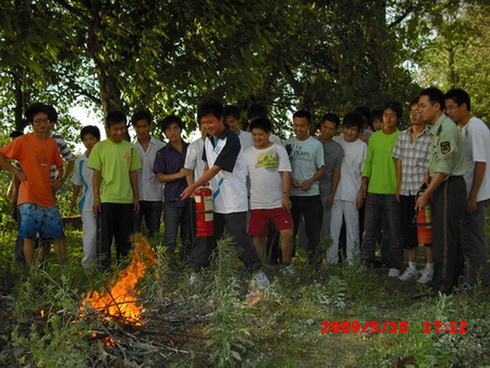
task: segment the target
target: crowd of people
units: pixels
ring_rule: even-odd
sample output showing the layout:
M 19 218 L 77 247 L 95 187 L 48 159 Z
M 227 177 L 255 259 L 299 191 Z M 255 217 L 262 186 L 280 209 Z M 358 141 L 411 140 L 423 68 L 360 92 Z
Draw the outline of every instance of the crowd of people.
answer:
M 150 238 L 159 232 L 163 212 L 164 242 L 169 254 L 189 263 L 192 270 L 190 285 L 200 282 L 199 273 L 207 266 L 218 239 L 226 233 L 232 236 L 231 244 L 239 249 L 239 258 L 252 273 L 258 288 L 266 288 L 270 283 L 262 268 L 262 262 L 279 263 L 285 273 L 296 274 L 293 259 L 297 253 L 296 244 L 305 248 L 309 267 L 344 262 L 351 266 L 359 264 L 366 269 L 384 264 L 389 268 L 387 276 L 432 285 L 433 292 L 452 293 L 464 272 L 467 287 L 488 281 L 488 250 L 486 228 L 486 214 L 490 196 L 490 171 L 485 168 L 490 159 L 490 130 L 484 122 L 472 115 L 469 95 L 464 90 L 454 89 L 445 93 L 433 87 L 423 90 L 409 105 L 410 128 L 399 131 L 404 105 L 394 100 L 372 110 L 361 107 L 340 118 L 332 113 L 326 114 L 315 127 L 310 111 L 298 110 L 292 116 L 293 137 L 283 142 L 274 134 L 264 106 L 254 105 L 247 112 L 247 124 L 241 129 L 242 114 L 236 106 L 223 106 L 218 100 L 206 99 L 199 104 L 197 114 L 201 136 L 190 144 L 183 140 L 184 122 L 176 115 L 168 115 L 159 124 L 168 141 L 164 143 L 152 136 L 153 116 L 146 110 L 135 111 L 130 120 L 136 134 L 133 144 L 127 141 L 127 116 L 121 111 L 110 112 L 105 118 L 106 140 L 100 142 L 100 130 L 94 126 L 84 126 L 79 135 L 87 151 L 76 160 L 63 139 L 51 134 L 58 115 L 52 106 L 36 103 L 27 108 L 26 117 L 32 127 L 32 133 L 11 135 L 12 141 L 0 150 L 0 165 L 14 174 L 12 189 L 19 229 L 15 259 L 30 266 L 34 264 L 34 238 L 51 239 L 56 253 L 64 263 L 66 255 L 62 222 L 55 200 L 55 193 L 69 178 L 72 170 L 73 196 L 71 207 L 80 211 L 83 223 L 83 267 L 107 269 L 111 264 L 111 248 L 114 241 L 117 258 L 126 257 L 131 249 L 130 235 L 143 230 Z M 194 191 L 208 184 L 212 191 L 214 236 L 197 237 Z M 432 242 L 425 243 L 425 268 L 417 271 L 418 237 L 414 219 L 421 210 L 428 216 L 430 208 L 432 217 Z M 331 241 L 325 255 L 318 251 L 319 244 L 327 235 Z M 65 170 L 60 154 L 68 163 Z M 404 249 L 408 264 L 404 268 Z

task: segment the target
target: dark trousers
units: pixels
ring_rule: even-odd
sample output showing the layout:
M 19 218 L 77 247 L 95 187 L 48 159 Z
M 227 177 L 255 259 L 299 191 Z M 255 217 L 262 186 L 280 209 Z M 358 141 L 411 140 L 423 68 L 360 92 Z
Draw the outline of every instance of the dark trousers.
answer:
M 276 229 L 272 221 L 269 225 L 269 235 L 267 236 L 266 247 L 266 259 L 269 264 L 274 265 L 281 264 L 282 260 L 282 254 L 280 246 L 280 233 Z
M 214 213 L 215 236 L 204 238 L 196 238 L 196 243 L 191 252 L 190 258 L 193 271 L 198 272 L 203 268 L 208 266 L 210 262 L 210 257 L 213 251 L 216 247 L 216 241 L 224 235 L 225 225 L 227 233 L 234 237 L 231 245 L 239 249 L 239 258 L 247 268 L 253 271 L 261 267 L 261 261 L 257 254 L 251 238 L 246 232 L 247 216 L 247 212 L 236 212 L 238 213 L 222 214 Z
M 433 250 L 435 263 L 434 267 L 433 286 L 435 292 L 439 291 L 448 294 L 452 293 L 454 287 L 458 285 L 458 279 L 463 269 L 464 263 L 461 244 L 461 225 L 465 207 L 466 197 L 466 186 L 463 177 L 450 177 L 435 190 L 432 196 L 433 241 Z
M 115 239 L 116 247 L 116 254 L 118 259 L 127 256 L 131 248 L 130 236 L 132 235 L 134 210 L 133 204 L 106 203 L 102 203 L 100 217 L 100 245 L 98 248 L 98 261 L 101 266 L 105 268 L 109 267 L 111 263 L 111 246 L 113 238 Z
M 321 263 L 322 258 L 315 260 L 313 259 L 315 251 L 319 243 L 322 223 L 323 209 L 320 196 L 316 195 L 317 196 L 294 196 L 290 197 L 292 204 L 291 214 L 292 216 L 294 227 L 294 233 L 295 239 L 298 232 L 301 215 L 303 215 L 305 223 L 305 228 L 308 239 L 308 246 L 307 250 L 308 254 L 308 258 L 310 262 L 315 261 Z M 293 254 L 295 254 L 295 250 L 294 248 Z
M 416 214 L 415 209 L 416 197 L 412 195 L 410 196 L 406 196 L 400 195 L 400 208 L 401 238 L 401 242 L 404 249 L 410 249 L 418 247 L 417 229 L 416 225 L 413 221 Z
M 159 231 L 160 227 L 163 205 L 162 201 L 140 201 L 140 209 L 138 213 L 134 215 L 134 232 L 136 233 L 141 231 L 141 227 L 143 219 L 144 219 L 147 231 L 148 231 L 148 237 L 153 237 L 155 233 Z
M 368 263 L 373 263 L 375 254 L 376 244 L 376 238 L 380 230 L 382 220 L 385 219 L 389 234 L 390 240 L 390 247 L 389 251 L 388 264 L 390 268 L 401 269 L 403 261 L 403 249 L 400 243 L 400 206 L 396 199 L 394 194 L 380 194 L 368 193 L 365 204 L 364 221 L 364 235 L 361 252 L 361 260 Z
M 186 200 L 185 206 L 181 207 L 172 207 L 168 205 L 164 205 L 164 222 L 165 226 L 164 237 L 164 244 L 168 249 L 170 253 L 174 253 L 177 246 L 177 236 L 180 227 L 180 234 L 183 251 L 181 254 L 183 257 L 189 253 L 192 243 L 193 236 L 191 230 L 191 212 L 190 201 Z
M 466 282 L 471 285 L 475 285 L 479 278 L 484 284 L 488 283 L 488 248 L 487 239 L 486 220 L 487 208 L 490 203 L 490 199 L 477 202 L 477 210 L 469 215 L 466 211 L 463 218 L 462 231 L 462 244 L 463 250 L 467 263 Z

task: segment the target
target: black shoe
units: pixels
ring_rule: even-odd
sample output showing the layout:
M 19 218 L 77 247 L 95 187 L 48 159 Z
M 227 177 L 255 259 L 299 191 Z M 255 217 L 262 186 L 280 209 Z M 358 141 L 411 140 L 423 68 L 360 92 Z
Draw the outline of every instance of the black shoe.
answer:
M 361 268 L 366 269 L 371 269 L 375 267 L 375 265 L 373 261 L 363 260 L 361 260 Z

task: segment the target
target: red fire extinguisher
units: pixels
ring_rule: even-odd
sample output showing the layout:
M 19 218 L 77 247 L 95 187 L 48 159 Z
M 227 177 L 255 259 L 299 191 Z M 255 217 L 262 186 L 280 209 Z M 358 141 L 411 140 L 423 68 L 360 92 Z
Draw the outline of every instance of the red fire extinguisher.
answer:
M 213 207 L 213 203 L 212 190 L 208 187 L 199 187 L 194 193 L 194 197 L 196 204 L 196 235 L 199 237 L 209 237 L 214 235 L 214 226 Z
M 431 207 L 432 206 L 428 205 L 418 212 L 416 216 L 417 234 L 418 242 L 424 244 L 428 244 L 432 243 L 432 220 Z M 425 186 L 417 193 L 417 198 L 425 192 Z

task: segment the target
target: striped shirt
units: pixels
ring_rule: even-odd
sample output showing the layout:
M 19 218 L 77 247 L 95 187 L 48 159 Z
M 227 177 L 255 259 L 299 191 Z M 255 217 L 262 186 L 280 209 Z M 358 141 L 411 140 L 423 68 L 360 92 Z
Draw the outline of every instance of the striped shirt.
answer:
M 75 157 L 68 146 L 66 142 L 61 136 L 57 135 L 51 135 L 52 138 L 56 141 L 59 152 L 62 158 L 67 161 L 75 161 Z M 57 167 L 54 165 L 51 166 L 51 171 L 50 176 L 51 180 L 55 180 L 57 175 Z
M 402 175 L 399 194 L 405 196 L 416 195 L 422 184 L 424 176 L 428 169 L 431 153 L 431 148 L 432 139 L 429 128 L 426 127 L 422 133 L 412 142 L 412 128 L 405 130 L 399 134 L 394 148 L 392 153 L 392 157 L 402 161 Z

